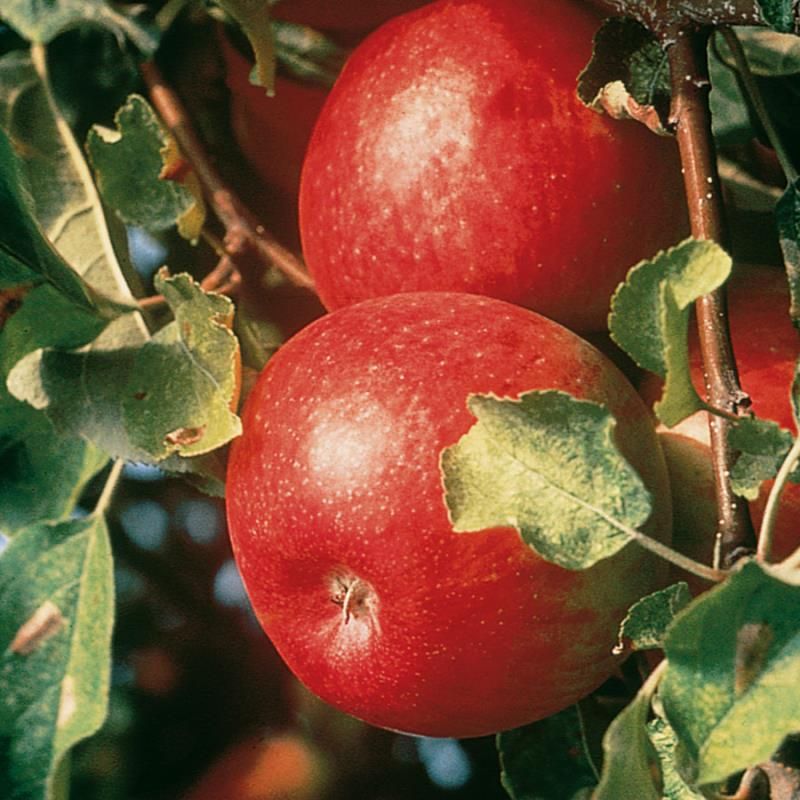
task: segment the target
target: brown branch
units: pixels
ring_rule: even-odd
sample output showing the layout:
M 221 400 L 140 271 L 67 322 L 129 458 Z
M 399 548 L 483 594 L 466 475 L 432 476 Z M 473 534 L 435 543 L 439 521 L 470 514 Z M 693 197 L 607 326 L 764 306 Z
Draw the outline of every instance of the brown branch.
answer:
M 756 0 L 603 0 L 604 4 L 618 12 L 635 18 L 663 39 L 668 40 L 674 39 L 678 31 L 693 27 L 732 25 L 765 25 L 766 23 Z M 796 12 L 795 27 L 800 29 L 800 12 Z
M 189 117 L 180 99 L 166 82 L 153 62 L 146 62 L 140 69 L 149 89 L 150 99 L 167 127 L 175 138 L 183 154 L 194 170 L 215 213 L 226 229 L 225 240 L 225 252 L 234 261 L 256 259 L 266 265 L 278 268 L 293 283 L 302 287 L 313 289 L 313 282 L 302 263 L 267 232 L 250 211 L 226 184 L 210 161 L 192 125 Z
M 710 87 L 708 79 L 706 54 L 707 32 L 690 33 L 684 30 L 669 49 L 672 90 L 671 124 L 675 127 L 683 170 L 692 233 L 696 238 L 716 241 L 728 249 L 721 189 L 712 134 L 708 98 Z M 695 304 L 708 403 L 735 415 L 744 414 L 749 406 L 749 398 L 740 388 L 727 321 L 724 288 L 702 298 Z M 729 478 L 736 455 L 727 442 L 732 421 L 710 415 L 712 458 L 721 542 L 721 565 L 728 568 L 741 554 L 754 550 L 755 538 L 747 504 L 733 493 Z

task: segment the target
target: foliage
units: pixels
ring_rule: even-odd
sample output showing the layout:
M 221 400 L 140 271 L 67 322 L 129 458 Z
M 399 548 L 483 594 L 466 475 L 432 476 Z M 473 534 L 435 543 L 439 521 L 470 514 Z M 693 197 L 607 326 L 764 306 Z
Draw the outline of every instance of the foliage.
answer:
M 279 346 L 278 325 L 207 287 L 204 271 L 186 264 L 213 260 L 218 224 L 206 207 L 200 177 L 146 98 L 128 91 L 131 68 L 156 55 L 168 62 L 184 15 L 149 6 L 61 0 L 46 4 L 9 0 L 0 9 L 0 327 L 0 534 L 0 630 L 0 796 L 21 800 L 57 799 L 73 746 L 98 731 L 107 715 L 115 598 L 106 507 L 86 515 L 85 502 L 113 459 L 185 477 L 220 495 L 224 490 L 225 446 L 240 433 L 239 392 Z M 723 789 L 734 775 L 770 758 L 786 739 L 799 731 L 800 586 L 795 573 L 749 559 L 710 592 L 691 600 L 683 583 L 640 600 L 620 627 L 620 648 L 662 650 L 664 659 L 641 685 L 630 689 L 614 720 L 604 719 L 594 753 L 580 707 L 497 737 L 504 787 L 514 800 L 694 799 Z M 572 570 L 585 569 L 632 543 L 650 513 L 651 500 L 640 478 L 617 450 L 614 419 L 605 408 L 555 392 L 532 392 L 513 399 L 479 395 L 469 398 L 474 427 L 441 454 L 443 497 L 458 533 L 511 525 L 541 557 Z M 687 239 L 635 266 L 613 296 L 609 321 L 611 337 L 638 366 L 664 378 L 664 391 L 654 410 L 663 424 L 673 426 L 700 409 L 715 413 L 690 379 L 688 341 L 694 301 L 723 285 L 732 271 L 732 257 L 714 242 Z M 578 87 L 582 100 L 618 117 L 632 117 L 665 136 L 670 130 L 670 87 L 665 44 L 632 19 L 606 22 Z M 265 2 L 219 0 L 228 22 L 240 23 L 256 57 L 255 81 L 273 92 L 276 57 L 302 78 L 328 85 L 343 59 L 343 48 L 322 34 L 291 23 L 273 23 Z M 740 32 L 749 62 L 792 158 L 800 117 L 783 99 L 799 92 L 800 55 L 795 6 L 788 2 L 760 2 L 761 11 L 775 30 L 748 27 Z M 725 44 L 715 36 L 709 47 L 714 136 L 726 154 L 766 134 Z M 732 423 L 731 445 L 740 453 L 730 475 L 737 494 L 753 500 L 789 456 L 796 433 L 750 416 Z M 793 321 L 800 319 L 800 204 L 795 174 L 776 207 L 776 223 L 791 290 Z M 117 113 L 113 120 L 101 112 L 94 69 L 67 75 L 80 60 L 57 49 L 87 31 L 102 36 L 112 55 L 105 85 Z M 135 270 L 126 243 L 133 226 L 166 239 L 175 230 L 183 237 L 161 270 Z M 268 287 L 275 273 L 255 268 L 251 283 Z M 196 5 L 185 16 L 219 13 Z M 69 93 L 70 81 L 93 89 Z

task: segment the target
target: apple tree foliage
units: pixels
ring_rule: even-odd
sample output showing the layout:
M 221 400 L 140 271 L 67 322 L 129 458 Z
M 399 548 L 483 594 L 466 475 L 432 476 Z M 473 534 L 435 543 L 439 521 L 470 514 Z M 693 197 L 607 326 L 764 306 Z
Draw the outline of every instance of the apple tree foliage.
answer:
M 142 311 L 140 285 L 126 246 L 125 225 L 157 231 L 174 228 L 196 245 L 208 223 L 200 182 L 135 81 L 136 65 L 154 56 L 174 18 L 99 0 L 59 0 L 46 4 L 7 0 L 0 10 L 0 531 L 6 545 L 0 557 L 0 797 L 28 800 L 64 797 L 70 747 L 98 730 L 106 715 L 114 607 L 112 556 L 104 515 L 119 463 L 142 462 L 185 476 L 209 491 L 223 493 L 224 448 L 242 429 L 236 410 L 240 359 L 253 368 L 263 365 L 274 346 L 224 296 L 205 291 L 193 275 L 163 267 L 154 284 L 163 301 L 157 313 Z M 544 721 L 497 735 L 503 786 L 514 799 L 687 800 L 721 795 L 740 772 L 771 759 L 785 738 L 800 730 L 800 558 L 776 566 L 746 558 L 717 586 L 693 601 L 681 583 L 639 602 L 620 628 L 620 647 L 661 652 L 663 658 L 609 725 L 590 698 Z M 542 556 L 569 569 L 584 569 L 624 547 L 649 545 L 637 531 L 651 511 L 649 493 L 614 445 L 614 420 L 604 408 L 554 392 L 532 392 L 514 400 L 476 395 L 468 401 L 476 425 L 442 454 L 443 496 L 458 534 L 509 524 Z M 727 280 L 732 260 L 718 245 L 689 239 L 633 268 L 612 299 L 610 334 L 638 365 L 665 379 L 655 413 L 668 426 L 707 406 L 688 376 L 688 338 L 692 303 Z M 613 19 L 598 34 L 595 59 L 579 79 L 582 99 L 606 112 L 636 119 L 663 134 L 668 126 L 670 80 L 664 49 L 637 21 Z M 271 29 L 266 4 L 220 0 L 221 11 L 243 27 L 259 59 L 255 79 L 270 90 L 276 57 L 297 73 L 324 82 L 341 53 L 322 37 L 283 22 Z M 783 101 L 800 87 L 800 38 L 760 27 L 738 32 L 754 75 L 780 136 L 797 141 L 797 107 Z M 736 492 L 748 499 L 786 463 L 790 479 L 798 475 L 793 433 L 749 417 L 734 427 L 733 444 L 742 453 L 733 475 Z M 714 135 L 722 145 L 741 143 L 763 132 L 728 46 L 716 36 L 710 46 Z M 800 184 L 792 174 L 781 198 L 732 171 L 727 175 L 731 198 L 774 204 L 796 319 L 800 318 Z M 102 31 L 108 47 L 87 68 L 58 40 L 85 30 Z M 760 10 L 777 31 L 797 29 L 790 3 L 763 2 Z M 108 475 L 108 489 L 88 515 L 77 510 L 86 485 L 98 474 Z M 88 88 L 76 93 L 74 70 L 82 68 Z M 108 89 L 98 101 L 100 73 Z

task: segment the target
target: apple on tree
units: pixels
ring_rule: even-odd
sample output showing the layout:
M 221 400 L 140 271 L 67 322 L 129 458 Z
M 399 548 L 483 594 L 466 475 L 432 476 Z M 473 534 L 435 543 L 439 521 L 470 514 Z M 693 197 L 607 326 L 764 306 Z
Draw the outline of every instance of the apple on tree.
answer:
M 442 0 L 392 20 L 368 37 L 349 58 L 321 113 L 309 145 L 300 185 L 300 223 L 303 251 L 323 303 L 331 310 L 370 297 L 415 290 L 453 290 L 483 294 L 525 305 L 578 331 L 605 329 L 610 295 L 631 265 L 682 238 L 687 228 L 682 181 L 674 142 L 656 136 L 639 124 L 616 122 L 585 107 L 576 96 L 576 78 L 591 56 L 593 35 L 602 21 L 596 10 L 580 0 Z
M 751 399 L 753 412 L 758 417 L 776 422 L 796 435 L 791 403 L 791 388 L 800 351 L 800 341 L 788 315 L 789 295 L 785 274 L 777 268 L 748 266 L 735 271 L 728 285 L 728 310 L 731 334 L 741 386 Z M 713 482 L 707 412 L 700 411 L 670 429 L 662 426 L 659 433 L 671 478 L 675 524 L 673 542 L 676 549 L 703 563 L 711 563 L 717 516 Z M 773 559 L 779 560 L 791 554 L 800 544 L 800 485 L 789 483 L 784 488 L 774 530 Z M 690 343 L 691 372 L 695 385 L 702 394 L 703 384 L 702 358 L 694 329 Z M 761 525 L 765 504 L 773 481 L 766 481 L 762 487 L 758 498 L 749 505 L 756 532 Z M 649 375 L 641 384 L 640 391 L 647 401 L 657 400 L 660 391 L 660 380 Z M 695 589 L 707 589 L 709 585 L 691 582 Z
M 641 549 L 630 545 L 586 570 L 575 572 L 545 561 L 510 527 L 493 527 L 473 533 L 455 533 L 444 498 L 440 453 L 469 431 L 475 421 L 466 404 L 474 393 L 513 399 L 530 390 L 555 389 L 605 405 L 617 421 L 615 442 L 651 492 L 654 508 L 644 530 L 660 540 L 670 537 L 670 507 L 664 465 L 647 409 L 625 378 L 603 355 L 567 329 L 528 310 L 490 298 L 454 293 L 407 293 L 364 302 L 323 317 L 297 334 L 269 361 L 250 394 L 243 413 L 243 435 L 232 444 L 227 481 L 227 512 L 237 563 L 260 622 L 291 669 L 309 688 L 333 705 L 375 725 L 417 734 L 466 737 L 507 729 L 554 713 L 593 690 L 616 670 L 619 657 L 612 654 L 619 623 L 630 605 L 660 583 L 660 565 Z

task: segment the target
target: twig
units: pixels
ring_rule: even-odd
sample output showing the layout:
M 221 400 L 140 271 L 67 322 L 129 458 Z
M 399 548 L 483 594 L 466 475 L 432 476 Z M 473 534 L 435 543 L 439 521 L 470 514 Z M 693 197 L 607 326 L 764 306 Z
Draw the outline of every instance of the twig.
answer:
M 614 8 L 621 13 L 637 18 L 648 28 L 665 40 L 671 40 L 679 30 L 685 30 L 689 27 L 731 25 L 765 25 L 766 23 L 757 0 L 605 0 L 606 4 Z M 800 25 L 800 12 L 795 12 L 795 26 Z
M 706 52 L 707 32 L 681 31 L 669 50 L 672 90 L 671 124 L 675 127 L 680 153 L 692 233 L 697 238 L 715 241 L 727 247 L 720 179 L 717 171 L 708 100 L 709 88 Z M 717 409 L 724 409 L 737 416 L 748 412 L 749 398 L 740 388 L 728 327 L 725 295 L 722 289 L 699 299 L 695 305 L 708 402 Z M 729 478 L 736 455 L 727 442 L 732 422 L 712 415 L 709 421 L 716 500 L 719 513 L 719 528 L 722 564 L 729 567 L 744 550 L 752 552 L 756 543 L 747 505 L 734 494 Z
M 791 184 L 797 181 L 798 175 L 786 151 L 768 112 L 761 92 L 749 66 L 743 47 L 736 33 L 729 27 L 721 27 L 720 32 L 731 51 L 734 58 L 739 75 L 752 105 L 774 151 L 787 180 Z
M 267 266 L 275 266 L 293 283 L 302 287 L 313 289 L 313 282 L 302 264 L 293 254 L 270 235 L 241 201 L 224 182 L 210 161 L 191 123 L 185 108 L 176 94 L 167 84 L 153 62 L 146 62 L 141 67 L 142 74 L 149 89 L 150 99 L 167 127 L 175 138 L 183 154 L 197 175 L 210 205 L 226 229 L 225 250 L 228 256 L 237 263 L 240 259 L 255 256 Z

